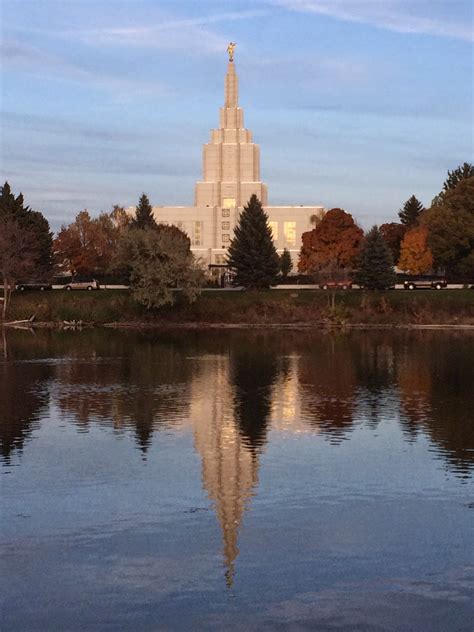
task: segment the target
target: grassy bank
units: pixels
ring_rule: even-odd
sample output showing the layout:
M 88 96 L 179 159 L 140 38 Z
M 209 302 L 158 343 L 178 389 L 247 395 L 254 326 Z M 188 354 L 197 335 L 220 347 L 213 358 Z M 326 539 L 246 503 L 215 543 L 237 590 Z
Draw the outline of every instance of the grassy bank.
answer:
M 282 324 L 347 325 L 364 324 L 373 325 L 474 324 L 474 290 L 417 291 L 394 291 L 379 293 L 364 292 L 356 290 L 336 293 L 335 310 L 330 306 L 330 294 L 315 290 L 293 291 L 287 290 L 252 292 L 205 292 L 194 305 L 180 304 L 157 311 L 147 310 L 135 303 L 127 290 L 104 290 L 97 292 L 67 292 L 62 291 L 18 293 L 13 294 L 9 320 L 27 318 L 35 313 L 37 322 L 59 322 L 72 320 L 97 323 L 164 324 L 192 323 L 201 324 Z

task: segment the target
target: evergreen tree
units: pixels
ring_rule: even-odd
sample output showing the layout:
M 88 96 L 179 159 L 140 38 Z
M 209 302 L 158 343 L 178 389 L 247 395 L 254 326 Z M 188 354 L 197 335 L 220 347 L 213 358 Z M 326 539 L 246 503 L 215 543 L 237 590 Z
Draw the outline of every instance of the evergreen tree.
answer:
M 25 214 L 29 209 L 23 207 L 23 197 L 21 193 L 16 197 L 14 195 L 8 182 L 6 181 L 1 189 L 0 196 L 0 220 L 12 219 L 17 221 L 23 218 Z
M 445 192 L 449 190 L 454 189 L 459 182 L 463 180 L 474 176 L 474 165 L 466 162 L 464 164 L 452 171 L 448 170 L 448 175 L 443 185 L 443 191 Z
M 156 228 L 156 222 L 153 215 L 152 207 L 146 194 L 143 193 L 139 200 L 139 204 L 136 208 L 136 214 L 134 219 L 132 220 L 131 225 L 134 228 L 138 228 L 143 229 L 147 227 Z
M 30 233 L 34 236 L 36 242 L 35 247 L 35 270 L 32 274 L 38 278 L 43 277 L 49 274 L 52 268 L 53 239 L 49 224 L 42 212 L 34 211 L 24 204 L 24 199 L 22 193 L 15 197 L 8 182 L 5 182 L 0 191 L 0 222 L 12 221 L 17 222 L 21 229 Z
M 280 270 L 283 277 L 287 277 L 293 268 L 293 264 L 290 253 L 285 247 L 280 257 Z
M 393 262 L 391 254 L 377 226 L 374 226 L 367 234 L 363 242 L 360 254 L 358 269 L 354 279 L 356 283 L 363 286 L 368 289 L 375 289 L 380 290 L 387 289 L 395 283 L 396 277 L 393 267 Z
M 474 177 L 464 179 L 453 189 L 446 192 L 438 205 L 432 206 L 427 215 L 428 239 L 428 245 L 433 253 L 435 266 L 445 269 L 448 274 L 468 280 L 474 278 Z
M 248 203 L 243 209 L 234 232 L 234 237 L 228 250 L 228 263 L 235 271 L 234 285 L 242 285 L 247 288 L 267 288 L 274 284 L 280 267 L 279 257 L 274 246 L 272 233 L 268 223 L 268 217 L 256 195 L 252 195 Z
M 421 213 L 423 212 L 424 208 L 421 202 L 413 195 L 405 202 L 405 203 L 402 209 L 398 213 L 401 223 L 407 227 L 411 228 L 418 225 Z

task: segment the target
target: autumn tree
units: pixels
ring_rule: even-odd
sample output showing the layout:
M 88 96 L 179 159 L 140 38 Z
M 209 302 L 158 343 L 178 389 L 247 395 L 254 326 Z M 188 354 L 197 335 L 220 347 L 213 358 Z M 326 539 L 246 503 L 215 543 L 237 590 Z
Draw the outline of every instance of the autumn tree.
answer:
M 190 302 L 194 302 L 199 294 L 203 279 L 203 273 L 190 249 L 189 238 L 175 227 L 162 227 L 158 226 L 158 230 L 148 226 L 140 230 L 128 230 L 120 239 L 116 256 L 116 265 L 129 268 L 131 290 L 135 300 L 149 308 L 157 308 L 174 303 L 178 295 L 175 289 L 180 289 L 179 295 L 183 297 Z
M 341 269 L 352 267 L 357 257 L 364 232 L 355 224 L 352 215 L 339 208 L 334 208 L 327 212 L 319 224 L 312 230 L 302 234 L 302 246 L 298 265 L 299 271 L 309 273 L 324 269 L 331 265 Z
M 56 262 L 75 273 L 87 275 L 102 275 L 111 271 L 112 262 L 119 238 L 129 224 L 128 216 L 121 207 L 115 206 L 111 213 L 102 213 L 96 218 L 92 218 L 87 210 L 80 212 L 69 226 L 63 225 L 60 230 L 54 243 Z
M 366 234 L 361 247 L 357 272 L 355 276 L 355 282 L 365 288 L 381 290 L 391 287 L 396 282 L 396 276 L 393 267 L 393 262 L 391 254 L 377 226 L 375 226 Z
M 423 274 L 428 272 L 433 266 L 433 255 L 427 243 L 428 234 L 428 230 L 426 226 L 417 226 L 407 231 L 401 245 L 401 251 L 398 266 L 401 270 L 414 274 Z
M 116 204 L 112 207 L 112 211 L 110 213 L 110 217 L 114 226 L 118 229 L 119 233 L 131 225 L 132 217 L 126 211 L 122 206 Z
M 131 227 L 136 228 L 142 229 L 148 227 L 156 228 L 156 222 L 154 218 L 153 213 L 152 207 L 146 194 L 143 193 L 140 197 L 138 206 L 136 208 L 136 212 L 135 216 L 132 220 Z
M 392 255 L 393 262 L 397 265 L 400 255 L 400 249 L 402 241 L 406 231 L 406 227 L 400 223 L 392 222 L 383 224 L 382 224 L 379 229 L 382 236 Z
M 41 256 L 41 252 L 35 231 L 30 227 L 24 227 L 18 220 L 11 218 L 1 218 L 0 223 L 0 272 L 3 284 L 3 300 L 2 317 L 5 322 L 11 297 L 11 293 L 19 279 L 35 275 Z
M 287 277 L 293 268 L 293 264 L 290 252 L 285 248 L 280 256 L 280 271 L 283 277 Z
M 447 190 L 440 203 L 432 206 L 427 215 L 428 237 L 428 244 L 433 254 L 435 266 L 444 268 L 448 273 L 466 278 L 474 278 L 474 176 L 460 181 L 454 189 Z
M 279 269 L 279 257 L 274 246 L 272 232 L 268 222 L 268 217 L 255 193 L 244 208 L 234 231 L 234 236 L 228 250 L 228 263 L 235 271 L 234 284 L 243 286 L 249 289 L 263 289 L 275 284 Z
M 315 213 L 310 216 L 310 223 L 315 229 L 324 217 L 326 212 L 324 208 L 319 208 Z
M 423 205 L 413 194 L 405 203 L 398 213 L 401 223 L 406 227 L 410 228 L 418 225 L 421 215 L 424 210 Z

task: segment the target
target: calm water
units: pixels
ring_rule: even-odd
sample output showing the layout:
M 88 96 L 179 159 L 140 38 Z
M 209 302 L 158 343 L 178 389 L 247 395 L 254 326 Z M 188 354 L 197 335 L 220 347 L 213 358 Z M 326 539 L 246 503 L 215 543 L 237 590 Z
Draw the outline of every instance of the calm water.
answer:
M 111 630 L 357 630 L 470 631 L 474 630 L 474 483 L 474 335 L 436 332 L 323 334 L 234 332 L 148 334 L 106 331 L 30 332 L 8 331 L 0 364 L 0 431 L 2 630 Z

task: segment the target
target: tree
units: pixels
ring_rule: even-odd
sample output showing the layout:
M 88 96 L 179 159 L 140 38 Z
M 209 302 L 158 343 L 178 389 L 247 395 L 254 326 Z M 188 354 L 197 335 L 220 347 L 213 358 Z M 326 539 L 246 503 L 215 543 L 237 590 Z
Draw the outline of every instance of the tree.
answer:
M 474 177 L 470 177 L 459 182 L 456 187 L 445 192 L 439 204 L 432 206 L 427 215 L 428 237 L 428 244 L 433 253 L 435 265 L 446 269 L 449 274 L 460 276 L 468 279 L 474 277 Z
M 474 165 L 466 162 L 462 163 L 464 164 L 451 171 L 448 169 L 448 175 L 443 185 L 443 191 L 445 192 L 453 189 L 463 180 L 474 176 Z
M 429 271 L 433 265 L 433 256 L 431 251 L 427 244 L 428 230 L 426 226 L 417 226 L 407 231 L 401 245 L 401 251 L 398 266 L 401 270 L 406 271 L 412 274 L 423 274 Z
M 142 229 L 148 227 L 152 227 L 153 229 L 157 225 L 153 215 L 152 207 L 146 194 L 143 193 L 139 200 L 139 204 L 136 208 L 136 216 L 132 219 L 131 226 L 134 228 L 138 228 Z
M 421 202 L 413 194 L 405 203 L 403 207 L 398 213 L 401 223 L 405 226 L 410 228 L 418 225 L 421 213 L 425 210 Z
M 326 211 L 322 208 L 321 207 L 318 211 L 310 216 L 310 224 L 314 226 L 316 228 L 320 222 L 321 222 L 325 215 Z
M 293 264 L 290 252 L 285 248 L 280 256 L 280 270 L 283 277 L 287 277 L 293 268 Z
M 368 289 L 375 289 L 380 290 L 387 289 L 395 283 L 396 277 L 393 267 L 393 262 L 390 251 L 385 243 L 381 234 L 377 226 L 374 226 L 366 235 L 362 244 L 359 261 L 358 269 L 354 279 L 356 283 L 363 286 Z
M 382 236 L 391 253 L 394 264 L 397 264 L 400 256 L 400 250 L 401 244 L 407 228 L 402 224 L 393 222 L 381 225 L 379 229 Z
M 24 199 L 22 193 L 15 197 L 12 192 L 9 183 L 6 181 L 0 192 L 0 222 L 11 220 L 17 222 L 22 229 L 31 233 L 36 237 L 35 256 L 35 269 L 31 271 L 31 275 L 37 278 L 45 278 L 51 273 L 53 256 L 52 243 L 53 245 L 52 233 L 48 222 L 41 212 L 34 211 L 24 204 Z
M 17 220 L 9 217 L 0 219 L 0 272 L 3 284 L 3 302 L 2 317 L 5 322 L 12 291 L 17 281 L 23 277 L 34 276 L 41 258 L 41 251 L 34 228 L 30 227 L 25 227 Z
M 116 265 L 128 268 L 130 276 L 130 283 L 133 295 L 136 300 L 148 308 L 157 308 L 166 305 L 171 305 L 176 301 L 177 293 L 173 288 L 179 288 L 181 295 L 190 302 L 194 302 L 199 294 L 203 279 L 203 272 L 199 267 L 190 249 L 189 240 L 185 234 L 175 227 L 165 227 L 160 230 L 160 224 L 157 230 L 149 226 L 139 230 L 129 230 L 120 238 L 116 259 Z
M 87 210 L 80 212 L 69 226 L 62 226 L 54 243 L 56 262 L 72 272 L 87 275 L 102 275 L 110 272 L 114 255 L 120 235 L 125 231 L 130 222 L 128 217 L 122 207 L 115 206 L 111 213 L 101 213 L 98 218 L 92 218 Z
M 298 267 L 301 272 L 313 272 L 327 267 L 350 268 L 356 260 L 363 235 L 363 231 L 355 223 L 351 215 L 338 207 L 327 212 L 316 228 L 302 234 L 302 245 Z
M 228 250 L 228 265 L 235 269 L 234 285 L 242 285 L 247 288 L 263 289 L 275 284 L 279 269 L 279 258 L 273 243 L 272 233 L 268 223 L 268 217 L 256 195 L 252 195 L 248 203 L 244 208 L 234 231 L 234 236 Z
M 122 206 L 115 204 L 110 213 L 110 217 L 115 227 L 120 231 L 125 229 L 131 224 L 132 218 L 125 210 Z
M 448 170 L 448 174 L 443 186 L 442 191 L 434 197 L 431 203 L 431 209 L 442 204 L 445 194 L 453 189 L 463 180 L 474 177 L 474 165 L 470 163 L 464 162 L 464 163 L 452 171 Z

